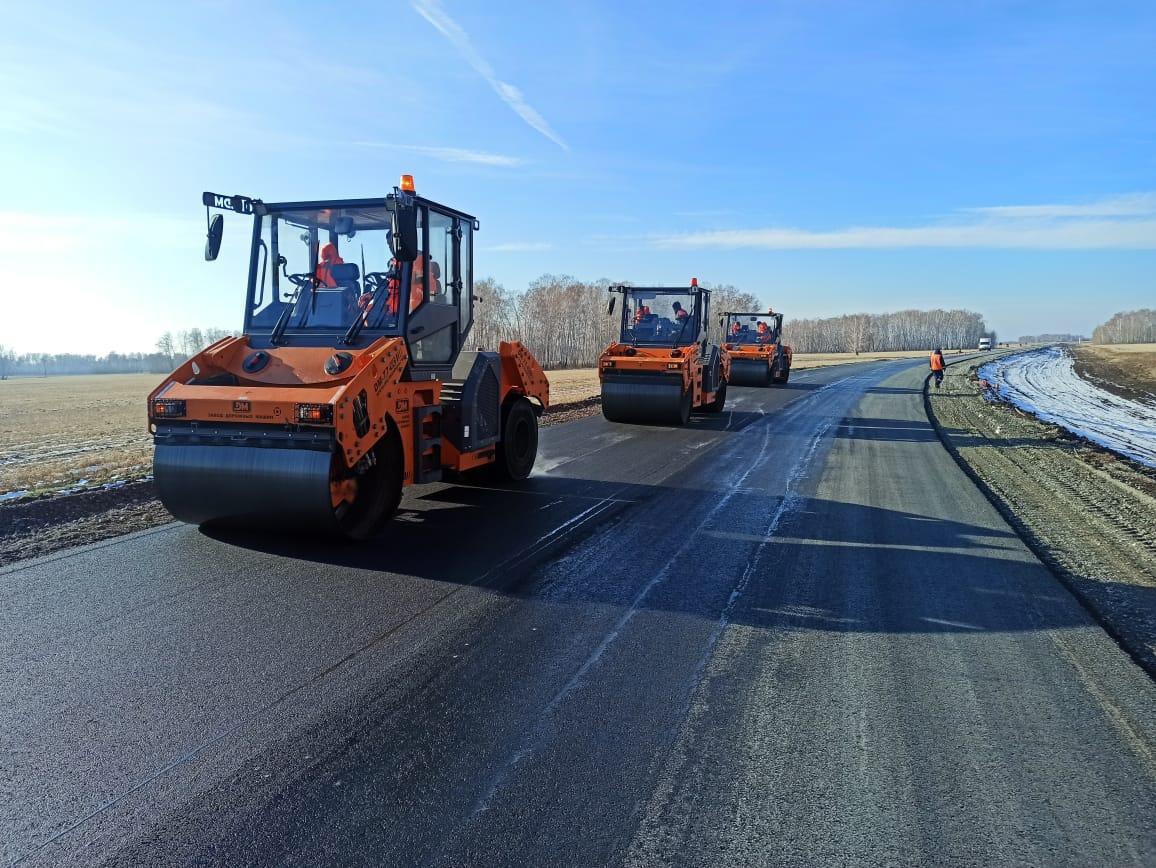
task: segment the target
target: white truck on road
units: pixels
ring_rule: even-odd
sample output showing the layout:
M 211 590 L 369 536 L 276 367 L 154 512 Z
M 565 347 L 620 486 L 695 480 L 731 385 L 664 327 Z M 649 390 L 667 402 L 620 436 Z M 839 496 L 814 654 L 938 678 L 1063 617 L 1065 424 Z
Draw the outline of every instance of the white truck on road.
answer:
M 987 337 L 979 338 L 978 346 L 978 350 L 983 351 L 991 349 L 991 339 Z

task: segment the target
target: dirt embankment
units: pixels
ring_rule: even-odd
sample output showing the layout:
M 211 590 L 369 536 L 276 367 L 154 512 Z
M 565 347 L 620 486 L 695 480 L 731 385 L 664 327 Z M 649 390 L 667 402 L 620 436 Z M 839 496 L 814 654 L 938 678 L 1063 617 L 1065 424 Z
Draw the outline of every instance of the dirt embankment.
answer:
M 968 360 L 949 365 L 942 389 L 930 389 L 927 396 L 929 414 L 950 450 L 1037 553 L 1087 605 L 1097 618 L 1148 671 L 1156 677 L 1156 472 L 1080 440 L 1060 429 L 986 397 L 983 383 L 977 379 L 976 369 L 982 362 Z
M 1149 404 L 1156 404 L 1156 344 L 1082 346 L 1074 349 L 1074 368 L 1080 376 L 1097 386 L 1127 399 Z

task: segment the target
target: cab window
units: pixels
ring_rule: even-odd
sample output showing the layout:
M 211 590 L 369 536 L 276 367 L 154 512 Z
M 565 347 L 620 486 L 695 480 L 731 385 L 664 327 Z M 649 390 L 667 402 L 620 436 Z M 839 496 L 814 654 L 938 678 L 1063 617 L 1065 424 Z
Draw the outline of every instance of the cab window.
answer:
M 431 303 L 444 304 L 455 304 L 452 289 L 455 277 L 453 273 L 453 218 L 432 211 L 429 216 L 429 243 L 430 275 L 429 296 Z

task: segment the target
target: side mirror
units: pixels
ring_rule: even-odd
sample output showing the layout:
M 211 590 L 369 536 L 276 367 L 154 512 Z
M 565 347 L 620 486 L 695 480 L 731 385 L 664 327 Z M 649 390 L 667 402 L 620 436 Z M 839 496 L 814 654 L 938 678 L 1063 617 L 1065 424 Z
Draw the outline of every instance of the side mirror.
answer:
M 412 262 L 417 258 L 419 244 L 417 224 L 417 207 L 412 204 L 403 204 L 398 201 L 392 214 L 391 244 L 395 258 L 402 262 Z
M 615 309 L 616 297 L 612 296 L 609 301 L 607 308 L 607 316 L 612 315 Z
M 218 256 L 222 240 L 223 232 L 223 215 L 217 214 L 210 219 L 207 234 L 205 250 L 205 261 L 214 261 Z
M 718 324 L 720 328 L 724 328 L 724 319 L 725 318 L 721 317 L 718 320 Z

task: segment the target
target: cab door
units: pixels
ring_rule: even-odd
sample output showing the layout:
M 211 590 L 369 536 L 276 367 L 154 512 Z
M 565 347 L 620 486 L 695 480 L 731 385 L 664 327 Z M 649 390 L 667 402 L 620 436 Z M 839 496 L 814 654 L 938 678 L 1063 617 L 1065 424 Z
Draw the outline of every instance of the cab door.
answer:
M 419 235 L 421 242 L 419 257 L 421 267 L 411 266 L 412 291 L 420 295 L 420 303 L 410 316 L 406 331 L 411 360 L 415 367 L 428 368 L 451 367 L 460 349 L 458 286 L 460 282 L 457 251 L 459 246 L 456 236 L 456 217 L 423 206 L 424 217 Z

